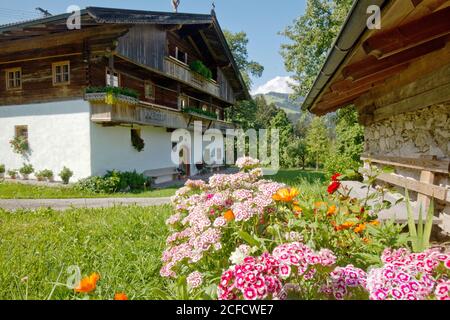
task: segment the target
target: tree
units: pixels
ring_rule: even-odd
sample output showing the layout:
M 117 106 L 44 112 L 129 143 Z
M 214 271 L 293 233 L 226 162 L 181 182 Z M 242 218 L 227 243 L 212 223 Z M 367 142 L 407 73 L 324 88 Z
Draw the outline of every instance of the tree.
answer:
M 265 68 L 259 63 L 249 59 L 248 54 L 248 50 L 247 48 L 249 40 L 246 33 L 242 31 L 235 33 L 225 30 L 224 29 L 224 34 L 228 44 L 239 68 L 246 84 L 249 89 L 252 85 L 251 76 L 257 77 L 261 77 Z
M 257 106 L 256 112 L 255 115 L 255 128 L 260 129 L 266 129 L 272 120 L 277 114 L 279 109 L 278 109 L 274 103 L 268 104 L 266 100 L 263 96 L 260 96 L 255 98 L 255 102 Z
M 357 171 L 361 164 L 360 157 L 364 147 L 364 128 L 358 122 L 358 115 L 354 107 L 349 107 L 338 110 L 337 114 L 336 139 L 332 148 L 332 152 L 333 156 L 328 157 L 325 163 L 325 169 L 329 174 L 333 174 L 337 172 L 344 173 L 349 170 Z
M 282 34 L 291 40 L 291 43 L 282 45 L 282 55 L 284 58 L 287 71 L 294 72 L 294 78 L 299 84 L 294 87 L 295 92 L 294 97 L 306 96 L 312 86 L 315 79 L 318 74 L 330 48 L 340 29 L 354 0 L 308 0 L 305 14 L 294 21 L 293 25 L 287 27 Z
M 289 166 L 290 161 L 289 156 L 285 151 L 288 147 L 294 137 L 293 127 L 289 119 L 286 114 L 282 109 L 278 109 L 276 114 L 270 122 L 270 128 L 279 130 L 279 139 L 280 161 L 280 165 L 283 167 Z
M 314 117 L 312 121 L 306 137 L 306 143 L 308 152 L 315 162 L 317 171 L 319 168 L 319 163 L 323 161 L 328 154 L 329 146 L 329 139 L 327 129 L 323 117 Z
M 287 165 L 290 167 L 297 167 L 301 166 L 303 170 L 305 169 L 306 161 L 308 153 L 307 152 L 307 148 L 305 139 L 295 137 L 289 144 L 286 149 L 284 157 L 286 158 Z

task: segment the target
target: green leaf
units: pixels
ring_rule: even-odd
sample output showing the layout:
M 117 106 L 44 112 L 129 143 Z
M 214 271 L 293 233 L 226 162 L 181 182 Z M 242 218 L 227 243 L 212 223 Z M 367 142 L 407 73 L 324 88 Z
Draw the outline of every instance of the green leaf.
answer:
M 259 246 L 260 243 L 256 239 L 246 232 L 242 230 L 238 232 L 238 235 L 245 241 L 249 244 L 253 246 Z
M 158 288 L 153 288 L 151 291 L 153 296 L 154 296 L 161 300 L 171 300 L 171 299 L 168 293 Z
M 424 249 L 427 249 L 430 245 L 430 240 L 433 223 L 434 213 L 434 199 L 430 200 L 430 205 L 427 214 L 425 226 L 423 236 L 423 245 Z

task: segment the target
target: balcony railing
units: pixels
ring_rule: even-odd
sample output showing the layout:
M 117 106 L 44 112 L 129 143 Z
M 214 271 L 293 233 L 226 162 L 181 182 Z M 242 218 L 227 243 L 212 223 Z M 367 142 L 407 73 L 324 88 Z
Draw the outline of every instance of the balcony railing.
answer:
M 101 124 L 108 125 L 129 124 L 148 125 L 176 129 L 180 128 L 191 129 L 194 120 L 202 120 L 204 128 L 214 128 L 222 130 L 235 128 L 233 124 L 220 120 L 202 118 L 196 119 L 192 119 L 193 116 L 171 108 L 142 101 L 137 102 L 120 99 L 113 101 L 113 103 L 107 103 L 106 94 L 96 93 L 98 94 L 86 94 L 85 99 L 91 103 L 91 121 Z
M 183 63 L 178 61 L 174 58 L 169 57 L 165 59 L 164 68 L 165 73 L 188 84 L 192 86 L 208 93 L 216 97 L 224 99 L 220 94 L 220 89 L 218 84 L 212 80 L 207 79 L 200 75 L 190 70 L 188 66 Z

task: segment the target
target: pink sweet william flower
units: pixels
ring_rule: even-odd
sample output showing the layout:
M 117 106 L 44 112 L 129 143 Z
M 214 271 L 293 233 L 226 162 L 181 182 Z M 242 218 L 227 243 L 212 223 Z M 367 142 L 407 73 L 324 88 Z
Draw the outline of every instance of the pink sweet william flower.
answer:
M 203 282 L 203 276 L 200 272 L 196 271 L 189 274 L 189 276 L 187 278 L 187 283 L 189 287 L 189 288 L 194 289 L 200 287 Z

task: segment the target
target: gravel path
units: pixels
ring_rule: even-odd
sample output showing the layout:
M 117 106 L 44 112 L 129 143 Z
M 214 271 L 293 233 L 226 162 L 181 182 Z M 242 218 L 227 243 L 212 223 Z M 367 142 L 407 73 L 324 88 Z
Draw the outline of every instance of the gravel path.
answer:
M 170 197 L 165 197 L 163 198 L 103 198 L 81 199 L 0 199 L 0 208 L 12 211 L 20 209 L 27 209 L 50 208 L 57 210 L 64 210 L 72 208 L 100 208 L 111 207 L 121 205 L 157 206 L 171 203 L 170 202 Z

